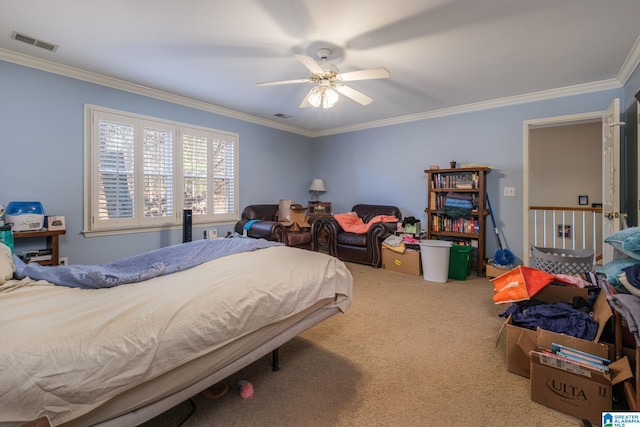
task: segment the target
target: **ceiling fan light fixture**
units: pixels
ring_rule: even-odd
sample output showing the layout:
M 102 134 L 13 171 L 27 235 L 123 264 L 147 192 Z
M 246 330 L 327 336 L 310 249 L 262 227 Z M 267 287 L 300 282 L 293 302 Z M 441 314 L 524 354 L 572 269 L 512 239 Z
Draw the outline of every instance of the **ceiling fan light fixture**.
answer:
M 339 97 L 338 93 L 330 86 L 325 84 L 320 85 L 315 87 L 311 90 L 309 95 L 307 99 L 310 105 L 317 108 L 321 106 L 326 109 L 332 108 L 336 103 L 338 101 Z
M 339 98 L 338 94 L 334 89 L 330 87 L 326 87 L 323 95 L 322 102 L 322 106 L 326 109 L 331 108 L 335 105 Z
M 332 53 L 331 49 L 323 48 L 316 51 L 320 62 L 307 55 L 293 55 L 296 59 L 310 71 L 309 77 L 304 79 L 285 80 L 257 83 L 258 86 L 268 86 L 301 83 L 311 83 L 315 84 L 303 99 L 299 106 L 301 108 L 311 107 L 328 109 L 333 107 L 342 95 L 364 106 L 370 104 L 374 99 L 346 85 L 342 82 L 389 78 L 390 74 L 388 70 L 384 68 L 368 69 L 341 73 L 337 67 L 326 60 Z
M 317 108 L 321 105 L 323 96 L 320 85 L 312 89 L 308 97 L 308 101 L 312 106 Z

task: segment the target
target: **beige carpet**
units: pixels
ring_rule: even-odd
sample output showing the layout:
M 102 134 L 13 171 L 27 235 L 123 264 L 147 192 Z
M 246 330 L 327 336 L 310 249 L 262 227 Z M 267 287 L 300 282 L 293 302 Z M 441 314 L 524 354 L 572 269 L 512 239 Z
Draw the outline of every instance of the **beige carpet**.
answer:
M 507 308 L 494 305 L 492 299 L 493 285 L 486 279 L 473 276 L 465 281 L 451 280 L 445 284 L 427 282 L 420 276 L 412 276 L 348 263 L 354 278 L 354 303 L 348 314 L 336 316 L 311 329 L 281 348 L 282 371 L 270 371 L 270 357 L 265 357 L 228 379 L 230 391 L 217 401 L 195 396 L 196 412 L 184 423 L 186 427 L 223 426 L 513 426 L 580 426 L 579 420 L 532 402 L 529 396 L 529 380 L 507 372 L 504 335 L 496 345 L 496 337 L 503 320 L 497 316 Z M 147 426 L 175 426 L 191 409 L 186 402 L 150 422 Z M 235 387 L 239 380 L 248 380 L 254 385 L 254 397 L 244 402 Z

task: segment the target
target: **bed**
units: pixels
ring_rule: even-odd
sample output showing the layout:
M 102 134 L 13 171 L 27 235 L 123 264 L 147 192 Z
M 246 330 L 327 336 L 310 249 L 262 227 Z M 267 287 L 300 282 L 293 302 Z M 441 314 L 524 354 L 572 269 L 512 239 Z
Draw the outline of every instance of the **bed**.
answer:
M 92 289 L 62 285 L 29 276 L 20 279 L 0 277 L 0 426 L 16 426 L 47 416 L 52 425 L 75 426 L 130 426 L 144 422 L 199 393 L 261 357 L 269 354 L 303 331 L 336 314 L 347 311 L 351 304 L 352 278 L 344 263 L 325 254 L 294 248 L 271 242 L 258 249 L 234 251 L 239 241 L 262 239 L 235 239 L 207 240 L 228 255 L 222 255 L 190 267 L 133 282 Z M 5 255 L 0 261 L 5 272 L 8 263 Z M 194 242 L 175 246 L 190 249 Z M 41 267 L 48 273 L 59 267 Z

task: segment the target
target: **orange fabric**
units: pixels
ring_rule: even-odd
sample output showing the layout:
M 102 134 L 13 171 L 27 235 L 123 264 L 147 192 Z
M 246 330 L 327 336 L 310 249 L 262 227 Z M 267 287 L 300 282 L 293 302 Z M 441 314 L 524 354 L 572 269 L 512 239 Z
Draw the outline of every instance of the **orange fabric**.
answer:
M 358 234 L 365 234 L 374 223 L 381 222 L 397 222 L 398 218 L 394 216 L 380 215 L 373 217 L 366 225 L 359 216 L 354 212 L 347 213 L 335 214 L 334 218 L 345 231 Z
M 516 302 L 530 299 L 551 282 L 570 284 L 569 282 L 549 273 L 534 268 L 523 266 L 519 266 L 491 280 L 494 285 L 494 294 L 493 299 L 496 304 L 501 303 Z

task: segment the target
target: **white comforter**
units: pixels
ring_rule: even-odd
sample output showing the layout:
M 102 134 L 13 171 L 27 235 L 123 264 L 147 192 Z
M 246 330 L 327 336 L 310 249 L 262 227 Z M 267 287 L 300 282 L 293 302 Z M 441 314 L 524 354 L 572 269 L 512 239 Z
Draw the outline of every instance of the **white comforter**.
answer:
M 15 425 L 47 414 L 54 425 L 68 421 L 88 412 L 122 391 L 156 377 L 254 330 L 297 313 L 321 300 L 329 298 L 344 312 L 350 307 L 352 278 L 344 264 L 335 258 L 319 253 L 280 246 L 221 258 L 188 270 L 138 283 L 107 289 L 89 290 L 56 286 L 40 281 L 10 281 L 0 287 L 0 425 Z

